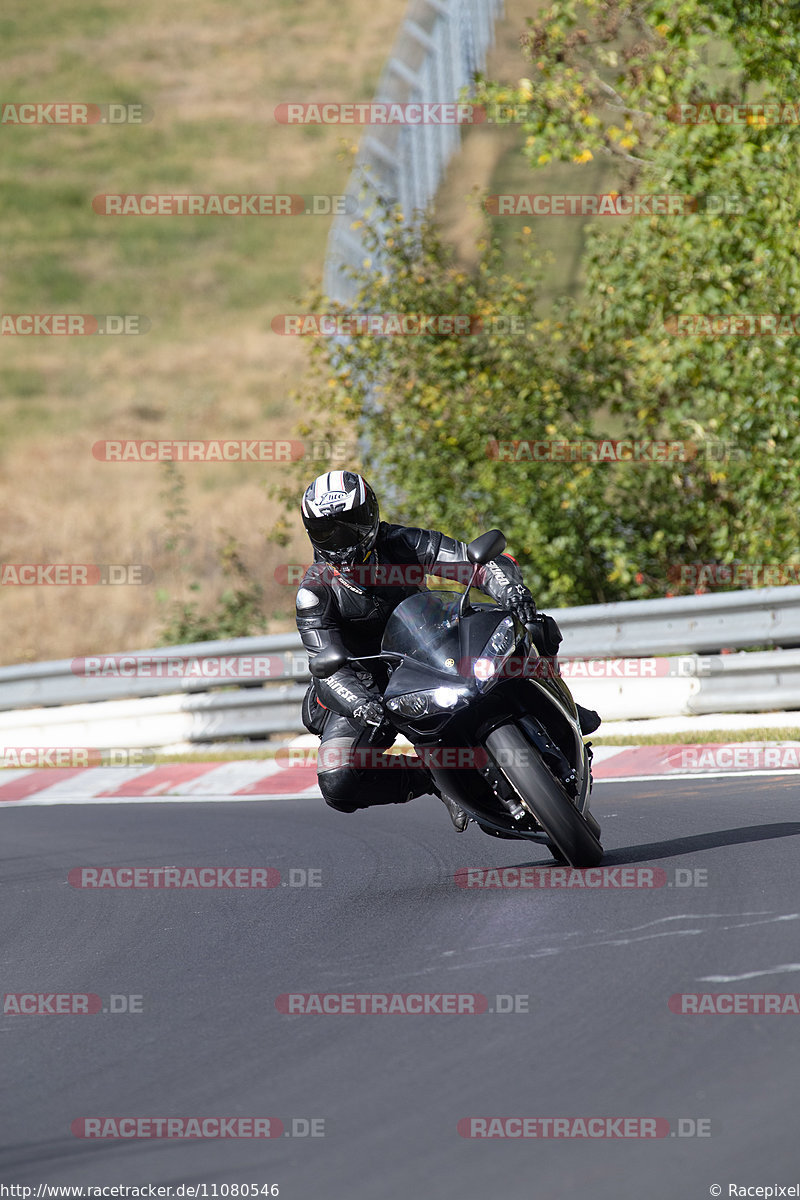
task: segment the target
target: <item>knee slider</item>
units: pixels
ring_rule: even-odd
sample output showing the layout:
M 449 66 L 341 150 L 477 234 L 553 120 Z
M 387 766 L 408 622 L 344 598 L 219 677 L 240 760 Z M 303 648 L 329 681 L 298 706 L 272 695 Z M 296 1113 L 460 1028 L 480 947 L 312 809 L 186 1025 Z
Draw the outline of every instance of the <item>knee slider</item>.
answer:
M 342 812 L 354 812 L 360 806 L 351 799 L 358 786 L 358 778 L 355 771 L 349 767 L 340 767 L 335 769 L 319 773 L 318 778 L 319 787 L 325 801 L 330 807 Z

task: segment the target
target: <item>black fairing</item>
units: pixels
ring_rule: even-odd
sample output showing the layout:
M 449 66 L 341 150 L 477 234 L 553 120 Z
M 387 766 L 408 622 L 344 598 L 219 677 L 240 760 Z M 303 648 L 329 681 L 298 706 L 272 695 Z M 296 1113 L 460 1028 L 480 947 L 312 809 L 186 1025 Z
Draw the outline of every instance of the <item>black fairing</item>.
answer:
M 387 629 L 382 649 L 415 654 L 415 659 L 394 667 L 384 700 L 440 687 L 464 689 L 464 699 L 453 708 L 417 718 L 404 717 L 390 710 L 392 722 L 418 750 L 437 748 L 473 750 L 479 762 L 485 738 L 495 728 L 514 720 L 529 736 L 534 745 L 554 744 L 551 762 L 563 754 L 567 769 L 579 763 L 584 752 L 572 698 L 559 679 L 496 678 L 480 689 L 470 667 L 508 612 L 492 604 L 477 605 L 459 620 L 451 619 L 459 598 L 456 594 L 440 593 L 435 601 L 412 600 L 400 606 Z M 428 768 L 440 789 L 454 798 L 482 822 L 496 831 L 514 831 L 534 840 L 545 840 L 545 836 L 531 815 L 515 822 L 493 789 L 491 780 L 478 769 L 459 769 L 435 765 Z M 516 661 L 522 661 L 527 653 L 524 627 L 515 621 L 516 646 L 512 652 Z M 432 618 L 426 626 L 412 618 L 425 616 Z M 436 626 L 437 612 L 445 617 Z

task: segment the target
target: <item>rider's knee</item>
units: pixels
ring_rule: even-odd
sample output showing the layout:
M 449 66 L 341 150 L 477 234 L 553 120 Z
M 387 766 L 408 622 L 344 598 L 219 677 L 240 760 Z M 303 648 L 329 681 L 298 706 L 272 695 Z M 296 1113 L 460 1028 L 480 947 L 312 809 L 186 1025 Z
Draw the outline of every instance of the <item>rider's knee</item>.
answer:
M 322 772 L 318 775 L 318 782 L 323 798 L 327 805 L 341 812 L 355 812 L 360 806 L 355 796 L 358 789 L 358 777 L 352 769 L 347 767 L 341 767 L 333 770 Z

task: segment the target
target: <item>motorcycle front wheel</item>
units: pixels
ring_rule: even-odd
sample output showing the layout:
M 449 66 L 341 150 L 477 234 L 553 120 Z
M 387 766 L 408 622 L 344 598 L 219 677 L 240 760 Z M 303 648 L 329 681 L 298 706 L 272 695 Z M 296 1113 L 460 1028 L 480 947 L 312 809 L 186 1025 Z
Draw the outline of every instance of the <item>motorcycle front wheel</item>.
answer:
M 555 857 L 575 868 L 595 867 L 603 858 L 603 848 L 586 820 L 542 761 L 538 751 L 515 724 L 507 724 L 496 729 L 486 737 L 486 745 L 501 772 L 513 789 L 521 805 L 534 816 L 550 840 Z

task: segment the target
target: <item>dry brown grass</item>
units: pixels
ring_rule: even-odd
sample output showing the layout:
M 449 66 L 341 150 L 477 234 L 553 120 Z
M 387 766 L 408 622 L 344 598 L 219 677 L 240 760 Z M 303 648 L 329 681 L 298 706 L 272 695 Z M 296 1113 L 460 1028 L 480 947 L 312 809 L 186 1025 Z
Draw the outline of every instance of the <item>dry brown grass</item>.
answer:
M 45 199 L 40 214 L 15 213 L 12 240 L 15 250 L 2 269 L 6 311 L 137 312 L 149 315 L 153 329 L 141 339 L 3 339 L 5 379 L 24 379 L 1 398 L 0 508 L 4 562 L 144 562 L 156 570 L 156 586 L 110 588 L 8 587 L 0 589 L 4 663 L 153 645 L 164 617 L 155 597 L 157 585 L 184 599 L 186 579 L 200 580 L 205 610 L 224 587 L 216 548 L 224 532 L 236 535 L 254 577 L 267 586 L 267 613 L 284 612 L 271 627 L 292 628 L 292 596 L 271 581 L 278 561 L 303 561 L 308 554 L 299 532 L 285 551 L 265 544 L 279 513 L 263 489 L 274 468 L 197 464 L 182 469 L 194 534 L 184 584 L 176 578 L 164 546 L 163 477 L 158 466 L 101 463 L 91 457 L 91 445 L 104 438 L 267 438 L 287 436 L 298 415 L 286 398 L 302 377 L 306 353 L 298 342 L 268 332 L 272 315 L 297 309 L 297 297 L 321 272 L 328 222 L 322 218 L 296 218 L 279 229 L 208 226 L 208 236 L 192 242 L 181 228 L 158 255 L 145 247 L 141 259 L 125 220 L 72 214 Z M 359 131 L 334 127 L 313 131 L 277 126 L 272 111 L 281 100 L 368 98 L 406 6 L 350 0 L 345 4 L 212 0 L 105 4 L 106 17 L 96 21 L 92 4 L 75 5 L 67 22 L 55 0 L 22 17 L 5 50 L 6 94 L 16 99 L 112 99 L 110 83 L 154 108 L 154 122 L 137 130 L 11 130 L 15 157 L 4 177 L 15 186 L 35 189 L 63 183 L 78 188 L 86 200 L 103 191 L 344 191 L 351 163 L 340 147 Z M 47 262 L 74 274 L 81 284 L 80 302 L 48 296 Z M 250 271 L 253 302 L 236 295 L 237 278 Z M 44 285 L 28 284 L 30 260 L 44 265 Z
M 271 629 L 293 629 L 291 589 L 273 583 L 278 562 L 306 560 L 308 547 L 297 522 L 291 545 L 282 551 L 265 541 L 281 512 L 264 490 L 282 468 L 206 464 L 182 467 L 193 533 L 185 573 L 179 579 L 165 547 L 164 475 L 157 466 L 101 463 L 91 457 L 91 444 L 105 438 L 267 438 L 288 436 L 300 414 L 287 397 L 303 380 L 306 347 L 268 331 L 273 314 L 297 310 L 299 297 L 321 274 L 328 228 L 326 218 L 266 219 L 107 218 L 90 213 L 92 195 L 117 191 L 345 191 L 357 129 L 336 126 L 311 130 L 276 125 L 273 107 L 284 100 L 369 98 L 406 10 L 406 2 L 255 0 L 144 0 L 140 3 L 46 0 L 25 12 L 5 48 L 6 95 L 16 99 L 138 99 L 154 109 L 153 122 L 141 129 L 45 129 L 4 131 L 8 160 L 1 179 L 25 196 L 4 222 L 9 250 L 0 266 L 4 312 L 137 312 L 149 316 L 153 329 L 140 339 L 2 339 L 0 409 L 0 506 L 4 562 L 142 562 L 154 568 L 156 585 L 142 588 L 0 588 L 5 663 L 152 646 L 164 620 L 155 589 L 184 600 L 189 579 L 202 583 L 201 608 L 209 612 L 224 586 L 217 549 L 226 534 L 235 534 L 253 577 L 264 585 Z M 524 177 L 517 131 L 483 127 L 470 131 L 439 195 L 440 221 L 469 262 L 479 222 L 476 197 L 510 161 Z M 488 70 L 512 81 L 525 72 L 517 38 L 534 3 L 509 0 Z

